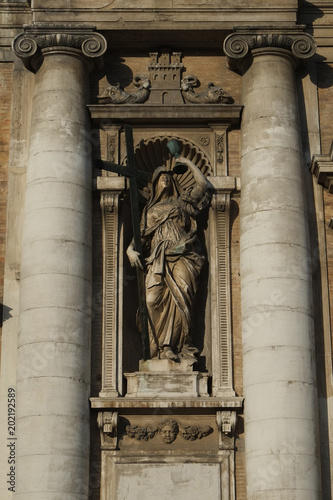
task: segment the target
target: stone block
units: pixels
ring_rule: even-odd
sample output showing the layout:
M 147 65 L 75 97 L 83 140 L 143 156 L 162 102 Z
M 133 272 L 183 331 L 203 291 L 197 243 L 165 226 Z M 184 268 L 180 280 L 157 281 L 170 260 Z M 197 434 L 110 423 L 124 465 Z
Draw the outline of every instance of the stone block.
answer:
M 122 464 L 115 467 L 117 473 L 116 490 L 116 496 L 113 498 L 137 500 L 143 498 L 155 500 L 157 495 L 160 500 L 166 500 L 172 498 L 186 500 L 197 500 L 205 498 L 220 498 L 221 484 L 220 464 L 170 463 L 168 464 L 160 463 L 145 465 L 147 464 Z M 155 486 L 158 480 L 158 492 Z
M 156 367 L 152 362 L 152 369 L 155 371 L 142 371 L 131 373 L 124 373 L 127 380 L 127 397 L 147 397 L 151 398 L 158 397 L 191 397 L 208 396 L 208 374 L 190 371 L 179 362 L 178 368 L 172 371 L 166 371 L 166 363 L 170 362 L 167 360 L 158 360 L 161 365 L 160 371 L 156 371 Z

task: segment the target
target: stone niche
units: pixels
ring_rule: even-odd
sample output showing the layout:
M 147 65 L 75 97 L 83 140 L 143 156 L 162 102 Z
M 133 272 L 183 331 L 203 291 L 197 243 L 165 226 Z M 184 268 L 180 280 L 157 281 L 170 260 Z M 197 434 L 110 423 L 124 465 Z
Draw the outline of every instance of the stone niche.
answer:
M 101 496 L 102 500 L 152 498 L 189 498 L 234 499 L 234 477 L 235 429 L 238 412 L 242 409 L 242 398 L 236 396 L 233 388 L 230 283 L 230 203 L 233 193 L 240 189 L 238 179 L 228 176 L 228 130 L 239 125 L 241 106 L 206 102 L 191 103 L 180 96 L 178 104 L 158 101 L 158 89 L 143 103 L 126 103 L 126 96 L 115 88 L 103 95 L 108 96 L 115 90 L 124 102 L 107 102 L 89 106 L 93 121 L 101 127 L 104 161 L 127 166 L 124 124 L 130 124 L 133 129 L 134 155 L 137 169 L 150 175 L 162 164 L 172 169 L 176 160 L 169 153 L 167 143 L 172 139 L 177 139 L 183 157 L 190 159 L 207 179 L 210 193 L 210 202 L 197 218 L 197 232 L 206 260 L 203 266 L 192 312 L 191 339 L 199 354 L 195 363 L 182 360 L 176 363 L 167 359 L 143 360 L 140 334 L 136 324 L 138 301 L 136 275 L 127 258 L 126 250 L 133 237 L 128 179 L 104 168 L 96 181 L 101 198 L 103 233 L 103 321 L 102 386 L 98 397 L 91 399 L 92 408 L 98 413 L 102 459 Z M 147 201 L 150 184 L 139 179 L 138 186 L 141 211 Z M 190 170 L 176 177 L 183 190 L 193 186 L 194 180 Z
M 200 276 L 200 281 L 193 311 L 191 336 L 194 344 L 201 352 L 195 367 L 209 383 L 203 393 L 213 396 L 233 396 L 231 355 L 229 231 L 230 201 L 231 193 L 237 189 L 237 179 L 227 176 L 226 158 L 228 125 L 223 124 L 210 125 L 209 129 L 196 128 L 191 131 L 187 128 L 134 129 L 135 155 L 138 168 L 152 173 L 159 164 L 170 162 L 165 144 L 174 137 L 181 143 L 184 156 L 192 159 L 208 179 L 212 195 L 210 206 L 200 216 L 198 222 L 198 234 L 206 256 L 206 262 Z M 130 204 L 126 178 L 109 173 L 97 179 L 97 187 L 101 192 L 101 202 L 103 219 L 104 291 L 103 336 L 103 371 L 101 397 L 111 397 L 126 396 L 124 373 L 130 379 L 135 371 L 147 376 L 148 371 L 169 373 L 165 363 L 158 363 L 149 369 L 147 363 L 138 369 L 142 355 L 140 335 L 136 326 L 137 288 L 135 273 L 129 263 L 125 251 L 132 238 Z M 106 130 L 107 160 L 126 164 L 125 142 L 122 127 L 116 128 L 113 124 L 111 129 Z M 179 183 L 182 187 L 190 186 L 194 179 L 187 173 L 180 176 Z M 172 373 L 178 373 L 184 379 L 185 368 L 173 368 Z M 147 186 L 139 186 L 139 190 L 143 193 Z M 145 200 L 142 194 L 143 208 Z

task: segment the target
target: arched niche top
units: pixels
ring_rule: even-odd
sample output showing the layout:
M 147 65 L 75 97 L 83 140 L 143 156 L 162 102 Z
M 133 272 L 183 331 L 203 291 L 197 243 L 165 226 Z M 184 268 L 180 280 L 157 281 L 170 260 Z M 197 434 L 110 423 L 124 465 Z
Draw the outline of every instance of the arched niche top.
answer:
M 214 174 L 209 158 L 196 143 L 180 136 L 171 134 L 158 136 L 140 141 L 134 148 L 137 167 L 141 170 L 153 173 L 156 168 L 163 165 L 171 170 L 176 162 L 175 158 L 171 156 L 167 148 L 167 142 L 172 139 L 177 139 L 181 145 L 181 155 L 191 160 L 201 171 L 207 177 Z M 177 175 L 178 182 L 184 190 L 190 188 L 194 181 L 191 173 L 188 169 L 184 174 Z M 126 156 L 122 159 L 122 164 L 126 164 Z

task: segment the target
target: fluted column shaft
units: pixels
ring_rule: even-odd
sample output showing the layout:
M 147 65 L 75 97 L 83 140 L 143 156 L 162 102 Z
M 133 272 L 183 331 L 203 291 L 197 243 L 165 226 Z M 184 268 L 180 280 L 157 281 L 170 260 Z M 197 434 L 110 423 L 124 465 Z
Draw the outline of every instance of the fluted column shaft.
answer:
M 241 213 L 241 295 L 244 375 L 246 459 L 247 488 L 248 500 L 301 500 L 320 499 L 319 455 L 317 433 L 317 399 L 314 350 L 314 334 L 312 313 L 311 256 L 309 242 L 303 180 L 306 173 L 302 160 L 298 107 L 294 69 L 299 57 L 308 57 L 315 51 L 310 37 L 301 33 L 241 33 L 231 35 L 224 46 L 232 62 L 240 60 L 238 67 L 242 72 L 243 101 L 241 178 L 242 190 Z
M 79 34 L 75 33 L 23 34 L 14 41 L 14 51 L 36 70 L 26 191 L 21 273 L 20 310 L 20 325 L 18 355 L 17 399 L 18 403 L 17 490 L 16 496 L 25 500 L 53 500 L 58 497 L 64 500 L 87 500 L 89 491 L 89 411 L 90 377 L 91 239 L 91 198 L 92 178 L 90 126 L 86 105 L 89 98 L 89 62 L 85 56 L 82 41 L 88 39 L 102 44 L 104 39 L 97 34 Z

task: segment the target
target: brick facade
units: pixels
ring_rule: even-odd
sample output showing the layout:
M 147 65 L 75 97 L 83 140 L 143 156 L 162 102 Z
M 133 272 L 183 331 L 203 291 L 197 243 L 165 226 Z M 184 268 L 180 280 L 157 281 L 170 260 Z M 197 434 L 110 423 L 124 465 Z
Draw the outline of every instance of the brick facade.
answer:
M 227 91 L 236 104 L 243 105 L 242 88 L 242 76 L 227 68 L 227 62 L 222 49 L 223 38 L 232 31 L 237 22 L 231 21 L 222 28 L 218 25 L 210 31 L 210 25 L 207 21 L 206 35 L 202 35 L 202 47 L 196 40 L 192 45 L 192 39 L 187 40 L 185 30 L 182 36 L 178 33 L 180 22 L 173 24 L 167 20 L 162 13 L 160 18 L 152 18 L 155 27 L 147 35 L 146 25 L 141 29 L 135 18 L 130 17 L 130 24 L 119 33 L 110 20 L 114 13 L 109 11 L 101 22 L 102 11 L 93 13 L 93 7 L 85 0 L 81 0 L 85 7 L 76 11 L 59 7 L 59 11 L 42 7 L 42 2 L 37 1 L 32 9 L 36 8 L 35 15 L 36 22 L 40 21 L 51 24 L 55 22 L 61 24 L 68 14 L 68 23 L 96 24 L 97 31 L 106 35 L 108 43 L 108 50 L 104 57 L 104 66 L 91 71 L 91 87 L 90 104 L 97 104 L 99 95 L 108 87 L 118 82 L 128 92 L 136 92 L 137 88 L 131 82 L 135 75 L 148 75 L 149 51 L 163 47 L 163 42 L 170 39 L 175 44 L 170 49 L 182 51 L 182 61 L 184 65 L 183 75 L 196 75 L 201 85 L 194 92 L 199 93 L 207 89 L 207 85 L 211 82 Z M 7 227 L 8 174 L 11 132 L 13 144 L 27 142 L 24 151 L 28 151 L 30 128 L 30 112 L 34 105 L 31 95 L 35 75 L 30 74 L 32 83 L 30 90 L 26 91 L 24 83 L 20 84 L 16 79 L 14 88 L 19 87 L 20 95 L 26 97 L 26 108 L 22 110 L 22 116 L 28 117 L 21 129 L 27 131 L 23 141 L 19 132 L 11 130 L 13 79 L 13 62 L 0 62 L 0 246 L 0 296 L 3 303 L 4 291 L 4 273 L 6 238 L 11 242 L 7 246 L 7 254 L 10 248 L 17 241 L 21 242 L 21 227 Z M 92 218 L 93 224 L 92 307 L 91 368 L 91 397 L 98 398 L 101 388 L 102 373 L 103 341 L 103 227 L 100 203 L 100 193 L 95 189 L 93 193 Z M 232 343 L 233 385 L 236 395 L 242 397 L 245 384 L 243 378 L 243 351 L 241 313 L 241 299 L 240 244 L 241 235 L 240 220 L 240 209 L 242 193 L 241 189 L 231 193 L 230 228 L 230 251 Z M 333 138 L 333 122 L 332 118 L 333 100 L 333 61 L 333 48 L 333 35 L 328 35 L 331 28 L 327 27 L 324 41 L 314 33 L 318 45 L 317 68 L 317 82 L 310 82 L 317 87 L 318 109 L 308 103 L 303 108 L 311 108 L 311 112 L 319 121 L 321 154 L 328 154 Z M 326 248 L 323 253 L 326 259 L 328 279 L 328 297 L 330 308 L 326 307 L 326 318 L 330 317 L 331 332 L 333 328 L 333 230 L 328 226 L 333 217 L 333 195 L 323 188 L 324 223 L 325 227 L 325 240 L 318 243 Z M 90 434 L 90 483 L 89 500 L 99 500 L 101 492 L 101 473 L 102 467 L 99 429 L 96 424 L 97 409 L 91 409 Z M 236 429 L 235 480 L 236 500 L 247 500 L 246 483 L 246 466 L 244 416 L 247 403 L 245 399 L 244 411 L 239 412 Z M 235 125 L 228 131 L 227 152 L 228 176 L 239 179 L 241 170 L 241 143 L 242 127 Z M 332 435 L 333 423 L 320 406 L 322 430 L 321 443 L 323 447 L 321 451 L 322 483 L 329 482 L 333 470 L 328 457 L 333 444 L 328 437 Z M 95 120 L 92 125 L 93 158 L 107 160 L 108 134 L 112 127 L 117 128 L 111 117 L 106 119 L 104 123 Z M 331 373 L 324 367 L 319 377 L 319 401 L 325 400 L 325 406 L 332 394 Z M 247 20 L 247 13 L 242 12 L 244 18 L 240 23 L 259 24 L 261 13 L 265 8 L 258 2 L 252 2 L 258 4 L 253 15 L 258 17 Z M 135 271 L 129 277 L 132 283 L 130 293 L 126 288 L 126 307 L 130 304 L 134 310 L 133 289 L 136 295 Z M 287 16 L 286 19 L 261 20 L 262 24 L 292 25 L 297 20 Z M 322 316 L 323 309 L 321 302 L 323 294 L 323 284 L 318 283 L 318 298 L 314 318 Z M 324 360 L 332 355 L 322 338 L 317 339 L 317 364 L 319 358 L 318 353 L 322 348 Z M 23 193 L 16 188 L 22 196 L 12 196 L 15 205 L 17 199 L 18 211 L 23 212 L 24 198 Z M 306 144 L 311 142 L 309 138 L 312 131 L 307 129 L 305 116 L 302 125 Z M 124 221 L 129 218 L 129 202 L 126 198 L 121 201 L 125 211 Z M 27 162 L 25 154 L 20 154 L 18 147 L 15 152 L 24 169 Z M 299 83 L 308 70 L 304 69 L 295 73 Z M 134 119 L 134 127 L 145 129 L 145 122 Z M 19 286 L 19 259 L 15 268 L 17 291 Z M 92 174 L 95 182 L 101 171 L 92 168 Z M 188 28 L 193 37 L 195 21 L 191 21 Z M 287 1 L 278 3 L 274 9 L 282 10 Z M 327 330 L 323 333 L 318 325 L 316 336 L 327 335 Z M 23 22 L 17 21 L 15 26 L 20 26 L 16 34 L 22 31 Z M 313 18 L 309 17 L 302 21 L 310 26 Z M 165 126 L 171 133 L 173 124 L 177 128 L 177 122 Z M 19 69 L 22 74 L 28 73 L 22 63 Z M 313 218 L 318 217 L 317 206 L 312 211 Z M 310 2 L 295 2 L 306 8 Z M 133 351 L 138 347 L 133 343 L 127 342 Z M 182 47 L 178 48 L 175 40 L 181 40 Z M 7 56 L 2 59 L 12 61 L 13 55 Z M 2 331 L 5 339 L 8 322 Z M 119 149 L 124 152 L 124 141 L 120 144 Z M 317 220 L 310 220 L 310 225 L 316 226 Z M 292 17 L 292 7 L 285 10 Z M 325 496 L 331 486 L 323 488 Z M 300 94 L 301 107 L 303 99 L 309 98 Z M 326 6 L 332 16 L 333 10 L 330 6 Z M 217 22 L 228 23 L 223 17 Z M 313 203 L 312 208 L 318 202 L 319 195 Z M 162 130 L 163 125 L 160 121 L 157 126 Z M 121 17 L 119 23 L 127 24 Z M 14 102 L 19 110 L 22 105 Z M 13 167 L 17 167 L 16 162 L 12 159 Z M 332 492 L 326 499 L 333 499 Z M 7 42 L 8 55 L 11 46 Z M 21 294 L 17 292 L 17 304 Z M 311 185 L 310 174 L 306 174 Z M 309 190 L 311 198 L 313 194 L 310 186 Z M 3 346 L 3 357 L 7 354 Z M 12 32 L 7 40 L 13 39 Z M 169 23 L 167 28 L 161 22 Z M 194 127 L 200 127 L 198 120 Z M 311 226 L 310 232 L 317 232 Z M 129 267 L 127 260 L 123 265 Z M 50 0 L 47 4 L 57 3 Z M 156 4 L 160 2 L 142 2 Z M 327 22 L 323 13 L 323 22 Z M 15 237 L 20 231 L 20 238 Z M 99 9 L 110 9 L 104 6 Z M 23 0 L 14 4 L 24 3 Z M 71 2 L 76 5 L 81 2 Z M 314 255 L 317 249 L 312 249 Z M 7 264 L 7 269 L 13 267 Z M 2 345 L 0 340 L 0 355 Z M 117 6 L 122 2 L 116 1 Z M 162 34 L 157 35 L 159 29 Z M 58 2 L 59 5 L 67 2 Z M 122 43 L 124 39 L 125 49 Z

